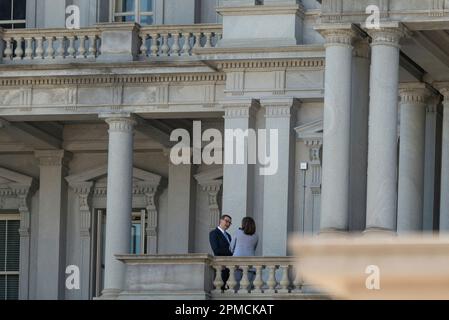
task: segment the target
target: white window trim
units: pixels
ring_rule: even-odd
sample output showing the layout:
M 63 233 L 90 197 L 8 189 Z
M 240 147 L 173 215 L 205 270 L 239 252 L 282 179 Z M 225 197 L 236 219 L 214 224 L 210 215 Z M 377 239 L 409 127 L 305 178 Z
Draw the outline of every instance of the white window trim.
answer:
M 123 12 L 116 12 L 116 7 L 115 9 L 116 1 L 114 0 L 110 0 L 110 22 L 115 22 L 116 17 L 126 16 L 130 16 L 134 15 L 136 18 L 135 22 L 140 24 L 141 16 L 153 16 L 153 24 L 163 24 L 164 0 L 153 0 L 153 12 L 144 11 L 146 12 L 140 12 L 140 1 L 136 0 L 135 11 Z

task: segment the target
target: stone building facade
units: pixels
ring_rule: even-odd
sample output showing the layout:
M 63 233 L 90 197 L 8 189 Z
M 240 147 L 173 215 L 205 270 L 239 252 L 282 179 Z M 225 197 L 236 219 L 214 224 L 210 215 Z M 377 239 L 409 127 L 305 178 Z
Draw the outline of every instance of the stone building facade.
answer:
M 444 117 L 449 88 L 449 1 L 371 0 L 145 0 L 66 0 L 1 0 L 0 37 L 0 257 L 0 298 L 41 299 L 78 299 L 161 296 L 164 287 L 176 297 L 180 291 L 189 289 L 187 281 L 181 289 L 171 283 L 168 274 L 141 279 L 144 266 L 189 266 L 179 273 L 204 265 L 197 295 L 189 293 L 184 296 L 214 299 L 212 266 L 208 236 L 222 212 L 232 214 L 234 232 L 245 215 L 256 219 L 260 241 L 257 251 L 259 259 L 233 264 L 264 267 L 270 275 L 259 281 L 267 286 L 264 294 L 293 294 L 302 290 L 298 279 L 288 279 L 288 236 L 293 233 L 309 234 L 354 232 L 400 234 L 411 232 L 446 231 L 449 227 L 449 120 Z M 192 133 L 194 121 L 200 121 L 203 134 L 209 129 L 256 129 L 277 130 L 279 165 L 274 175 L 260 175 L 261 164 L 174 164 L 170 161 L 171 133 L 177 128 Z M 81 29 L 66 29 L 67 6 L 79 7 Z M 74 266 L 80 281 L 80 288 L 67 287 L 67 267 Z M 367 22 L 369 4 L 378 7 L 379 24 L 375 28 Z

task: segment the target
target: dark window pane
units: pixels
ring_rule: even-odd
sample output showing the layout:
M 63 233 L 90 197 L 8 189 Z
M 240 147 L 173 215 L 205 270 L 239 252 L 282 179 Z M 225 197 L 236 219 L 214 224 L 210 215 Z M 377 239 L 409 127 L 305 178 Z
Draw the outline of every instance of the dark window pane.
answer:
M 13 19 L 16 20 L 25 20 L 26 16 L 26 0 L 12 0 L 14 1 L 13 6 Z
M 143 12 L 152 12 L 153 10 L 153 0 L 140 0 L 140 11 Z
M 0 24 L 0 28 L 1 27 L 5 29 L 12 29 L 12 24 Z
M 153 16 L 147 16 L 143 15 L 142 17 L 141 15 L 141 19 L 140 24 L 143 25 L 149 25 L 153 24 Z
M 6 286 L 7 284 L 6 297 L 7 295 L 6 299 L 9 300 L 18 300 L 19 286 L 19 276 L 17 275 L 8 275 L 7 277 Z
M 0 272 L 5 270 L 6 249 L 6 221 L 2 220 L 4 221 L 0 221 Z
M 6 276 L 2 275 L 0 275 L 0 300 L 6 300 Z
M 17 23 L 13 25 L 13 29 L 21 29 L 26 27 L 26 24 L 24 23 Z
M 20 237 L 19 233 L 20 221 L 16 220 L 9 220 L 7 224 L 7 252 L 6 271 L 19 271 L 20 251 Z
M 12 4 L 12 0 L 0 0 L 0 20 L 11 20 L 11 14 Z
M 117 0 L 116 3 L 116 12 L 131 12 L 135 10 L 135 0 Z

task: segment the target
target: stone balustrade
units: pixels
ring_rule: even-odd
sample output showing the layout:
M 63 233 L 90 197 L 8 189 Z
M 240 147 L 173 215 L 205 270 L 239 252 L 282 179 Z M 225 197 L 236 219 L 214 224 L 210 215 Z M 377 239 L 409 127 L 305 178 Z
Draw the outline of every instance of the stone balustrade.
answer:
M 199 48 L 212 48 L 217 46 L 217 42 L 221 39 L 222 33 L 222 25 L 214 24 L 198 24 L 196 25 L 176 25 L 170 26 L 168 25 L 141 27 L 139 35 L 141 41 L 140 52 L 140 57 L 144 59 L 148 57 L 185 56 L 190 56 Z
M 26 29 L 4 30 L 3 35 L 4 46 L 1 53 L 3 57 L 3 63 L 15 63 L 23 61 L 33 62 L 42 61 L 50 62 L 57 59 L 78 60 L 95 60 L 100 53 L 101 31 L 97 28 L 87 28 L 85 29 L 72 30 L 62 29 Z
M 295 299 L 328 298 L 304 283 L 295 266 L 295 258 L 291 257 L 215 257 L 205 254 L 187 254 L 183 255 L 119 255 L 115 257 L 126 265 L 125 290 L 120 294 L 119 299 L 222 299 Z M 224 285 L 221 275 L 223 269 L 229 269 L 229 278 Z
M 303 282 L 301 276 L 294 267 L 295 262 L 293 257 L 215 257 L 212 266 L 215 270 L 214 289 L 212 292 L 214 298 L 236 298 L 240 296 L 247 298 L 254 296 L 276 297 L 274 296 L 302 294 L 302 288 Z M 225 288 L 222 279 L 222 269 L 229 269 L 229 278 L 226 283 Z

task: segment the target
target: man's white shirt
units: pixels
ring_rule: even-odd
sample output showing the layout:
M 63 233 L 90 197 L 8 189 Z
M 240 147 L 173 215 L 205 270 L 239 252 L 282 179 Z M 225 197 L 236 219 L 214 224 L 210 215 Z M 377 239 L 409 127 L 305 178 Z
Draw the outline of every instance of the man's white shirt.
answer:
M 229 244 L 230 244 L 230 241 L 225 231 L 219 226 L 217 228 L 222 232 Z

